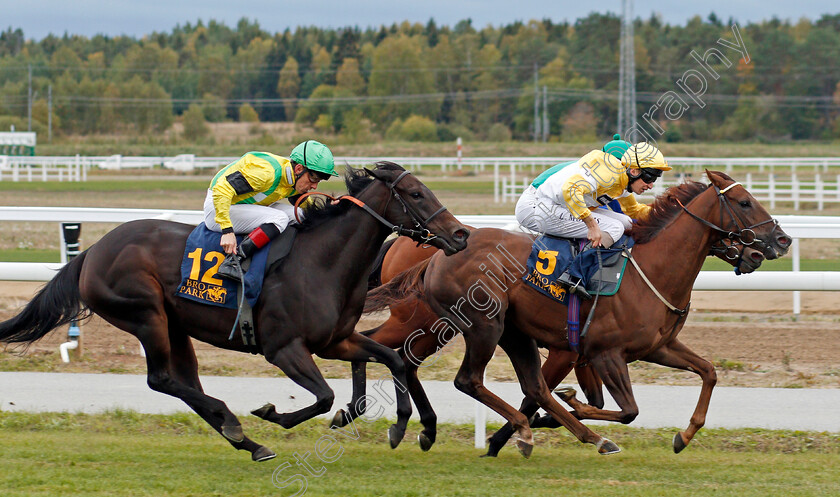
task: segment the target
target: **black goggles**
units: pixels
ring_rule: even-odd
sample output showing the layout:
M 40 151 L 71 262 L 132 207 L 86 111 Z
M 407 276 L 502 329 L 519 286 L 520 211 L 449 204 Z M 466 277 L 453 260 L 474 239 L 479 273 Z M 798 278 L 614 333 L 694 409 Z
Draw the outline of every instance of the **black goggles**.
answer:
M 662 176 L 662 170 L 653 168 L 642 168 L 638 178 L 645 182 L 649 184 L 653 184 L 656 180 Z

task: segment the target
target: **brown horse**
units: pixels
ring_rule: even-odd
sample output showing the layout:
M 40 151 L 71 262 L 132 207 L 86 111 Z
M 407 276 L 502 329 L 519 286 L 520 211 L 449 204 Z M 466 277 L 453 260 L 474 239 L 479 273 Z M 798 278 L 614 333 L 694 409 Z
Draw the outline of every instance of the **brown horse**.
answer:
M 507 419 L 518 434 L 520 451 L 530 452 L 533 440 L 527 417 L 488 391 L 483 384 L 483 372 L 497 344 L 505 346 L 526 396 L 539 404 L 583 442 L 596 443 L 602 453 L 604 441 L 579 422 L 577 418 L 631 422 L 638 414 L 626 364 L 639 359 L 697 373 L 704 384 L 688 428 L 674 437 L 674 451 L 681 451 L 705 423 L 705 415 L 716 379 L 713 366 L 683 345 L 677 338 L 688 310 L 692 286 L 707 254 L 724 238 L 759 248 L 765 257 L 773 260 L 786 252 L 791 240 L 747 190 L 723 173 L 707 172 L 712 185 L 691 182 L 670 189 L 654 203 L 651 216 L 630 230 L 637 243 L 619 293 L 601 301 L 597 316 L 581 344 L 583 355 L 590 361 L 622 411 L 607 411 L 570 400 L 576 414 L 572 416 L 554 401 L 540 372 L 537 342 L 568 351 L 566 334 L 557 332 L 565 321 L 565 306 L 554 303 L 520 281 L 533 240 L 530 236 L 490 229 L 478 230 L 471 238 L 468 249 L 448 259 L 436 255 L 368 294 L 367 311 L 420 297 L 446 325 L 464 333 L 467 351 L 454 383 L 457 388 L 479 400 Z
M 407 388 L 417 408 L 424 430 L 417 436 L 422 450 L 428 451 L 435 442 L 437 417 L 416 375 L 423 361 L 436 353 L 455 336 L 439 333 L 433 327 L 438 318 L 422 300 L 415 299 L 391 307 L 389 318 L 380 326 L 360 333 L 379 343 L 398 350 L 406 368 Z M 406 237 L 399 237 L 383 245 L 378 260 L 369 280 L 369 287 L 374 288 L 389 281 L 399 273 L 429 258 L 440 250 L 435 247 L 417 243 Z M 574 367 L 578 381 L 590 405 L 603 407 L 604 401 L 601 382 L 592 368 L 578 362 L 578 353 L 549 347 L 548 359 L 542 369 L 547 378 L 557 378 L 551 387 L 555 387 Z M 366 373 L 365 363 L 354 362 L 352 367 L 353 381 L 353 396 L 346 408 L 336 412 L 330 426 L 343 427 L 365 411 Z
M 362 312 L 367 288 L 366 278 L 382 243 L 391 231 L 410 234 L 419 241 L 427 241 L 450 255 L 465 247 L 469 233 L 421 182 L 395 163 L 382 162 L 373 170 L 348 170 L 346 181 L 349 194 L 359 200 L 309 208 L 288 258 L 270 268 L 254 312 L 258 346 L 267 360 L 284 371 L 288 377 L 315 395 L 316 403 L 295 412 L 280 414 L 271 403 L 252 412 L 287 429 L 329 410 L 335 397 L 312 358 L 313 353 L 328 359 L 381 362 L 389 368 L 397 382 L 405 382 L 403 363 L 394 351 L 353 331 Z M 273 452 L 245 437 L 239 421 L 223 402 L 205 394 L 199 381 L 191 337 L 222 348 L 248 352 L 240 336 L 227 339 L 237 311 L 209 306 L 176 297 L 186 240 L 194 226 L 164 221 L 145 220 L 122 224 L 64 267 L 16 317 L 0 324 L 0 342 L 30 343 L 89 310 L 139 339 L 146 353 L 150 388 L 180 398 L 236 448 L 249 451 L 257 462 L 275 457 Z M 411 409 L 409 396 L 397 389 L 397 423 L 388 431 L 392 448 L 402 440 Z
M 417 408 L 423 429 L 417 438 L 423 451 L 430 450 L 436 439 L 436 415 L 417 377 L 418 369 L 424 360 L 438 352 L 454 335 L 437 334 L 432 327 L 438 318 L 422 300 L 415 299 L 390 307 L 390 317 L 380 326 L 360 333 L 378 342 L 398 350 L 406 366 L 407 388 Z M 557 387 L 574 367 L 576 377 L 589 405 L 600 408 L 604 406 L 602 383 L 593 368 L 575 352 L 548 346 L 548 355 L 541 369 L 549 390 Z M 393 279 L 397 274 L 431 257 L 439 250 L 429 245 L 419 244 L 404 236 L 385 242 L 369 279 L 369 289 L 374 288 Z M 741 273 L 750 273 L 759 267 L 765 258 L 761 252 L 751 247 L 724 239 L 719 246 L 715 246 L 710 253 L 738 268 Z M 344 426 L 364 412 L 366 388 L 366 364 L 354 362 L 352 367 L 353 379 L 353 395 L 346 408 L 335 413 L 331 426 Z M 549 415 L 534 418 L 539 405 L 531 399 L 525 399 L 519 411 L 529 417 L 531 428 L 556 428 L 561 425 Z M 513 433 L 509 423 L 490 437 L 488 455 L 495 457 Z M 574 390 L 565 389 L 560 393 L 565 396 L 574 395 Z

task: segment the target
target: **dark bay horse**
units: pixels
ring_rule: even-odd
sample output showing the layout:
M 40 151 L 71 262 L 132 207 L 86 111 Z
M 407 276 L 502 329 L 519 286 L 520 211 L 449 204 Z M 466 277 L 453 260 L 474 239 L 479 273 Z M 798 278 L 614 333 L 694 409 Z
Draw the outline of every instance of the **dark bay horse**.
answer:
M 440 333 L 433 327 L 438 318 L 420 298 L 390 306 L 390 316 L 382 325 L 360 333 L 382 344 L 398 350 L 406 366 L 407 388 L 417 408 L 423 428 L 417 439 L 423 451 L 430 450 L 436 439 L 436 415 L 416 375 L 424 360 L 438 352 L 455 335 Z M 585 359 L 579 360 L 579 353 L 548 346 L 548 353 L 541 370 L 549 390 L 557 387 L 574 367 L 575 375 L 589 405 L 600 408 L 604 406 L 602 383 L 596 372 Z M 399 273 L 429 258 L 439 250 L 435 247 L 417 243 L 406 237 L 399 237 L 385 242 L 369 279 L 369 288 L 372 289 L 391 280 Z M 738 268 L 745 275 L 756 270 L 764 259 L 763 252 L 725 238 L 721 244 L 713 247 L 710 253 Z M 346 408 L 336 412 L 331 424 L 341 428 L 364 412 L 366 388 L 366 364 L 353 362 L 353 396 Z M 534 418 L 539 406 L 533 399 L 525 399 L 520 409 L 530 420 L 530 427 L 558 428 L 560 424 L 549 415 Z M 488 455 L 495 457 L 513 433 L 509 423 L 490 437 Z M 574 395 L 574 389 L 566 388 L 561 393 L 564 399 Z
M 391 231 L 407 233 L 452 254 L 465 247 L 469 231 L 448 212 L 426 186 L 395 163 L 380 162 L 374 170 L 347 169 L 346 182 L 348 191 L 358 202 L 344 200 L 335 205 L 321 205 L 308 209 L 289 256 L 270 270 L 254 312 L 259 347 L 265 358 L 317 398 L 314 404 L 294 412 L 278 414 L 271 403 L 252 412 L 287 429 L 329 410 L 335 397 L 312 358 L 312 353 L 328 359 L 380 362 L 388 366 L 396 381 L 405 383 L 405 367 L 396 352 L 353 331 L 362 312 L 367 288 L 367 277 L 382 243 Z M 205 394 L 199 381 L 191 337 L 224 349 L 248 351 L 239 335 L 227 340 L 237 310 L 211 307 L 175 296 L 186 239 L 194 226 L 158 220 L 145 220 L 122 224 L 64 267 L 17 316 L 0 324 L 0 341 L 7 343 L 31 343 L 57 327 L 90 312 L 138 338 L 146 353 L 150 388 L 180 398 L 236 448 L 249 451 L 255 461 L 271 459 L 275 453 L 245 436 L 237 418 L 223 402 Z M 409 396 L 397 388 L 397 422 L 388 432 L 392 448 L 402 439 L 411 410 Z M 370 211 L 357 207 L 360 200 Z
M 724 173 L 706 171 L 712 185 L 690 182 L 670 189 L 656 200 L 649 218 L 636 224 L 630 233 L 637 242 L 620 290 L 616 295 L 603 299 L 587 336 L 581 341 L 582 353 L 593 366 L 621 410 L 608 411 L 571 400 L 574 417 L 553 400 L 541 373 L 537 342 L 568 351 L 567 335 L 561 332 L 566 316 L 566 307 L 551 301 L 520 281 L 534 239 L 527 235 L 491 229 L 478 230 L 472 235 L 468 249 L 447 259 L 436 255 L 369 293 L 367 310 L 375 310 L 419 297 L 449 327 L 465 334 L 466 354 L 455 380 L 455 386 L 505 417 L 519 436 L 519 450 L 530 451 L 533 440 L 527 417 L 487 390 L 483 384 L 483 372 L 497 344 L 503 346 L 511 359 L 526 397 L 534 400 L 583 442 L 594 443 L 602 450 L 605 442 L 579 422 L 578 418 L 630 422 L 638 415 L 627 368 L 629 361 L 642 360 L 697 373 L 702 379 L 702 390 L 687 430 L 676 434 L 673 444 L 676 453 L 686 447 L 703 424 L 716 378 L 713 366 L 683 345 L 677 338 L 688 311 L 692 286 L 706 257 L 723 238 L 752 246 L 770 260 L 785 254 L 792 241 L 753 196 Z M 588 313 L 589 301 L 583 307 L 582 314 Z

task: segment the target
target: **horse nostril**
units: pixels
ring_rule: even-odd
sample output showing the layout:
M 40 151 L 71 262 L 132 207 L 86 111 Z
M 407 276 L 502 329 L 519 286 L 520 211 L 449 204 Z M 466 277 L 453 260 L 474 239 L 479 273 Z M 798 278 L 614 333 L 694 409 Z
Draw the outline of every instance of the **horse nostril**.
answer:
M 468 238 L 469 234 L 469 230 L 463 229 L 458 229 L 460 230 L 456 230 L 453 234 L 453 239 L 460 242 L 465 240 Z
M 777 238 L 777 242 L 780 246 L 785 247 L 789 246 L 791 244 L 791 240 L 789 237 L 785 236 L 780 236 Z
M 750 257 L 754 260 L 759 262 L 764 260 L 764 255 L 759 252 L 753 252 Z

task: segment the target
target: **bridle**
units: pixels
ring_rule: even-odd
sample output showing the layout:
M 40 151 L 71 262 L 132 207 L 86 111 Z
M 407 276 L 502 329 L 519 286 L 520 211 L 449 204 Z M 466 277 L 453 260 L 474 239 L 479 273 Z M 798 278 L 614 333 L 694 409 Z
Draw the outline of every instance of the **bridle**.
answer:
M 720 239 L 712 245 L 710 252 L 716 255 L 721 254 L 728 259 L 733 260 L 742 258 L 744 248 L 748 246 L 754 246 L 762 252 L 770 248 L 766 242 L 757 238 L 754 229 L 765 224 L 773 222 L 775 226 L 779 225 L 778 219 L 772 218 L 748 226 L 746 221 L 732 208 L 729 198 L 724 194 L 734 187 L 742 184 L 734 182 L 721 190 L 717 185 L 712 185 L 716 192 L 721 208 L 721 219 L 720 224 L 724 225 L 724 212 L 728 212 L 732 225 L 732 229 L 724 229 L 700 217 L 688 210 L 678 198 L 677 202 L 685 212 L 698 221 L 722 235 Z M 723 241 L 725 239 L 731 240 L 732 245 L 727 246 Z M 740 250 L 736 247 L 740 245 Z
M 693 218 L 713 230 L 723 235 L 717 242 L 721 244 L 721 248 L 712 246 L 711 252 L 718 250 L 728 250 L 722 239 L 727 239 L 733 242 L 730 248 L 738 244 L 744 247 L 754 245 L 760 249 L 768 248 L 767 244 L 755 236 L 754 228 L 772 222 L 778 227 L 778 221 L 773 218 L 748 226 L 746 221 L 733 210 L 725 193 L 741 183 L 734 182 L 722 190 L 713 184 L 719 201 L 721 205 L 721 220 L 720 224 L 724 224 L 723 214 L 724 210 L 729 213 L 733 226 L 731 230 L 724 229 L 700 217 L 688 210 L 686 206 L 677 198 L 675 199 L 682 209 Z M 684 309 L 679 309 L 668 301 L 654 286 L 644 273 L 629 250 L 625 249 L 624 254 L 631 262 L 639 273 L 642 279 L 653 292 L 669 309 L 680 317 L 674 325 L 674 329 L 688 312 L 690 302 Z M 743 257 L 743 247 L 739 252 L 737 258 Z
M 399 236 L 406 236 L 420 244 L 425 244 L 438 237 L 428 229 L 428 224 L 437 216 L 448 209 L 443 205 L 436 211 L 424 219 L 420 213 L 404 200 L 396 188 L 397 184 L 411 172 L 404 171 L 392 182 L 373 177 L 384 182 L 389 189 L 392 195 L 400 204 L 403 210 L 411 219 L 415 227 L 412 228 L 396 225 L 387 220 L 359 199 L 349 195 L 344 195 L 337 198 L 321 192 L 308 192 L 301 195 L 295 203 L 295 218 L 300 223 L 297 209 L 302 201 L 307 197 L 313 195 L 322 195 L 334 200 L 347 200 L 360 207 Z

